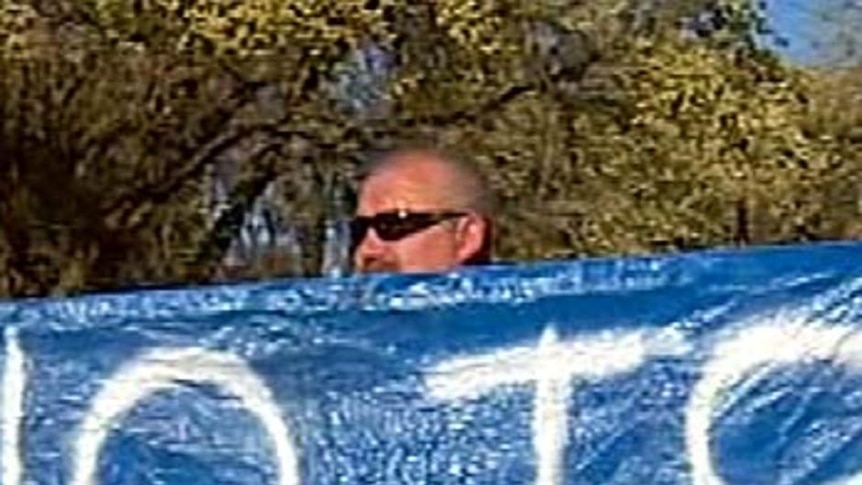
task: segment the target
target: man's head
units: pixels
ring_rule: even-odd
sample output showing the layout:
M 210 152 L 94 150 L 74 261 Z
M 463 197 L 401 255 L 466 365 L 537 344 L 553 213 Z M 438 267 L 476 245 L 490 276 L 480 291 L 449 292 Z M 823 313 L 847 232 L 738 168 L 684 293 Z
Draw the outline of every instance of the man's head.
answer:
M 370 167 L 362 182 L 358 201 L 357 214 L 352 227 L 354 239 L 354 265 L 358 272 L 384 272 L 417 273 L 446 271 L 464 265 L 485 263 L 490 259 L 491 239 L 490 198 L 486 185 L 478 173 L 469 167 L 433 150 L 413 149 L 393 152 Z

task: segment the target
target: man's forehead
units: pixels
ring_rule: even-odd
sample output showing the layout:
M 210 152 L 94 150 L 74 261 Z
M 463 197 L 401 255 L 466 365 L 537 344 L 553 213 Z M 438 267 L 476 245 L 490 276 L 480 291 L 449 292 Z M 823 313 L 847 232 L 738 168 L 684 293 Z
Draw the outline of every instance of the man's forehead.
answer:
M 433 164 L 424 163 L 424 160 L 407 160 L 403 162 L 397 161 L 369 177 L 363 185 L 360 197 L 360 205 L 376 211 L 393 209 L 446 208 L 448 190 L 446 185 L 451 185 L 450 175 Z

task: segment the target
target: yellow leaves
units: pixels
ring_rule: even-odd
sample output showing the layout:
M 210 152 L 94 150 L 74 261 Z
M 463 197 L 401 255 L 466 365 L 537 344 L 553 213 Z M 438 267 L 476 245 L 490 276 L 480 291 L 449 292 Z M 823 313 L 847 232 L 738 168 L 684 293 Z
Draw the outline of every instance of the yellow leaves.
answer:
M 383 34 L 383 18 L 386 11 L 398 4 L 393 0 L 204 0 L 189 2 L 174 0 L 153 0 L 141 2 L 141 7 L 135 11 L 127 0 L 98 0 L 98 13 L 119 36 L 136 28 L 136 24 L 149 17 L 180 37 L 180 46 L 196 40 L 208 42 L 217 52 L 227 52 L 244 56 L 270 53 L 281 48 L 302 48 L 314 55 L 321 55 L 331 49 L 334 44 L 356 45 L 359 40 Z
M 637 113 L 634 120 L 637 125 L 664 134 L 675 134 L 668 126 L 677 127 L 679 135 L 691 137 L 697 134 L 723 141 L 725 154 L 731 153 L 748 158 L 754 163 L 769 163 L 778 145 L 789 146 L 805 141 L 801 134 L 800 121 L 802 113 L 795 99 L 798 87 L 785 80 L 771 81 L 761 79 L 757 72 L 736 66 L 733 59 L 695 45 L 669 42 L 665 45 L 653 46 L 647 57 L 642 57 L 643 65 L 628 87 L 636 96 Z
M 497 10 L 497 0 L 436 0 L 435 5 L 436 20 L 439 27 L 452 39 L 458 44 L 486 56 L 504 53 L 512 48 L 507 42 L 504 33 L 506 19 L 500 16 Z
M 38 42 L 40 21 L 38 13 L 33 9 L 31 5 L 13 0 L 0 0 L 0 52 L 6 57 L 24 57 L 32 55 L 32 48 Z
M 232 123 L 243 126 L 289 114 L 278 133 L 301 133 L 302 140 L 279 149 L 279 165 L 291 183 L 285 213 L 316 227 L 325 213 L 317 180 L 349 173 L 352 163 L 380 140 L 408 139 L 429 134 L 480 159 L 503 200 L 503 256 L 523 258 L 645 251 L 676 246 L 729 243 L 740 231 L 737 212 L 746 209 L 766 240 L 789 240 L 795 227 L 830 209 L 817 196 L 821 187 L 859 186 L 851 137 L 858 137 L 862 108 L 847 112 L 850 95 L 803 102 L 800 95 L 833 91 L 832 85 L 707 41 L 678 39 L 679 21 L 706 4 L 740 6 L 748 0 L 659 2 L 685 11 L 658 11 L 657 32 L 648 36 L 625 31 L 628 0 L 559 1 L 481 0 L 61 0 L 65 6 L 82 5 L 116 42 L 135 51 L 107 49 L 95 35 L 88 54 L 117 56 L 116 70 L 88 61 L 82 100 L 64 104 L 62 117 L 75 124 L 69 134 L 37 126 L 41 131 L 62 136 L 64 147 L 95 146 L 107 139 L 108 149 L 80 152 L 75 184 L 91 179 L 98 200 L 115 200 L 129 188 L 172 179 L 188 162 L 187 151 L 211 145 L 210 126 L 218 127 L 218 109 L 242 97 L 232 88 L 235 77 L 268 84 L 276 94 L 245 103 L 233 113 Z M 208 234 L 199 218 L 202 188 L 188 181 L 165 202 L 129 202 L 106 229 L 121 230 L 123 220 L 140 223 L 139 228 L 124 234 L 120 261 L 100 271 L 132 280 L 141 274 L 152 280 L 181 278 L 187 266 L 177 255 L 202 248 Z M 0 40 L 9 45 L 35 41 L 40 19 L 23 5 L 34 0 L 0 0 Z M 587 45 L 598 50 L 600 61 L 589 69 L 586 82 L 573 75 L 561 82 L 548 72 L 569 73 L 567 60 L 586 58 Z M 380 57 L 353 62 L 358 46 L 379 48 Z M 229 149 L 239 157 L 251 157 L 244 143 Z M 590 42 L 565 38 L 579 28 Z M 261 165 L 245 162 L 250 179 Z M 93 276 L 74 270 L 70 281 Z M 215 139 L 234 129 L 228 125 Z M 104 240 L 115 243 L 113 231 Z M 61 71 L 49 75 L 68 79 Z
M 832 177 L 829 167 L 835 163 L 836 151 L 825 138 L 805 131 L 805 123 L 810 111 L 803 100 L 809 89 L 806 80 L 789 68 L 715 49 L 701 44 L 666 37 L 634 40 L 628 49 L 622 49 L 607 71 L 619 91 L 614 98 L 620 105 L 616 116 L 605 117 L 603 104 L 587 105 L 574 115 L 573 129 L 577 136 L 577 162 L 582 182 L 571 196 L 588 204 L 581 222 L 571 230 L 587 238 L 583 246 L 603 251 L 622 252 L 650 250 L 657 241 L 669 245 L 730 243 L 741 233 L 751 243 L 797 238 L 796 228 L 814 224 L 822 207 L 818 194 Z M 747 212 L 746 222 L 739 222 L 737 211 Z
M 493 17 L 493 1 L 473 0 L 440 0 L 436 6 L 436 18 L 438 25 L 444 29 L 450 37 L 463 44 L 472 45 L 476 40 L 488 37 L 501 19 Z

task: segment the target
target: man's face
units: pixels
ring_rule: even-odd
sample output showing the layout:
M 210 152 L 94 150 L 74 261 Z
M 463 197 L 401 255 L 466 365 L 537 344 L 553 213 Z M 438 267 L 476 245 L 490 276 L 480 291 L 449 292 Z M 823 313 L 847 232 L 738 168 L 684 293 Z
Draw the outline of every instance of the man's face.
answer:
M 354 255 L 354 265 L 358 272 L 369 272 L 424 273 L 445 271 L 461 265 L 472 253 L 475 242 L 471 240 L 475 231 L 468 227 L 475 216 L 454 211 L 445 199 L 447 175 L 444 167 L 436 167 L 432 164 L 418 164 L 411 166 L 386 167 L 366 180 L 359 195 L 357 211 L 359 229 L 365 229 L 364 234 L 356 234 L 357 244 Z

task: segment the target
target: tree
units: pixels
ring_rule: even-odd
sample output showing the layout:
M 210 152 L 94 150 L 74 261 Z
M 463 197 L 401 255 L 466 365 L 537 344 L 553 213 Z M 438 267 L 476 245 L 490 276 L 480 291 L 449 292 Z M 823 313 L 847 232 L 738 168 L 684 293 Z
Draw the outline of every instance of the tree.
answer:
M 486 161 L 489 170 L 496 170 L 508 215 L 504 230 L 505 254 L 518 258 L 567 257 L 584 255 L 633 253 L 723 245 L 772 243 L 840 237 L 848 232 L 836 213 L 844 214 L 845 221 L 858 213 L 846 205 L 836 209 L 820 194 L 844 192 L 842 179 L 834 174 L 857 171 L 859 161 L 830 141 L 830 125 L 817 132 L 805 128 L 815 109 L 809 99 L 814 89 L 810 75 L 787 67 L 756 47 L 751 30 L 738 27 L 753 21 L 755 12 L 743 7 L 721 15 L 730 21 L 697 30 L 699 35 L 652 27 L 640 35 L 623 36 L 606 46 L 584 80 L 566 99 L 538 98 L 507 112 L 496 128 L 470 137 L 471 152 L 492 154 Z
M 817 70 L 810 75 L 811 110 L 803 123 L 805 131 L 811 135 L 820 137 L 828 143 L 839 161 L 821 181 L 821 223 L 833 238 L 859 238 L 862 234 L 860 219 L 862 215 L 862 180 L 859 155 L 862 151 L 862 69 L 858 67 Z
M 474 25 L 476 12 L 447 2 L 416 7 L 384 2 L 249 2 L 233 5 L 222 2 L 135 2 L 77 1 L 73 2 L 4 2 L 3 110 L 7 122 L 1 135 L 5 158 L 3 233 L 5 292 L 16 296 L 151 283 L 206 280 L 218 276 L 219 264 L 256 199 L 276 179 L 282 178 L 287 195 L 284 208 L 295 225 L 306 226 L 307 245 L 318 248 L 325 209 L 316 197 L 339 178 L 348 178 L 360 155 L 428 120 L 455 119 L 471 110 L 469 99 L 480 91 L 458 92 L 471 84 L 439 80 L 439 89 L 429 99 L 439 99 L 442 93 L 461 96 L 451 113 L 431 113 L 432 102 L 404 109 L 398 107 L 422 90 L 411 83 L 437 75 L 431 68 L 435 56 L 415 57 L 430 38 L 415 38 L 416 31 L 435 38 L 449 75 L 457 70 L 476 79 L 499 58 L 495 53 L 515 46 L 516 26 L 537 12 L 509 8 L 506 24 Z M 342 108 L 331 91 L 350 54 L 375 43 L 396 48 L 400 74 L 387 91 L 399 117 L 369 122 Z M 206 218 L 204 182 L 209 171 L 231 157 L 238 165 L 239 177 L 228 189 L 230 198 L 215 220 Z M 479 50 L 464 51 L 465 42 L 496 41 Z M 480 85 L 485 104 L 493 103 L 491 88 Z M 305 271 L 314 272 L 318 256 L 312 251 Z M 508 35 L 495 40 L 491 27 L 501 27 Z M 484 32 L 474 40 L 463 35 Z M 26 11 L 28 21 L 17 22 Z
M 846 146 L 834 142 L 832 123 L 813 123 L 809 76 L 782 65 L 752 41 L 759 19 L 757 6 L 745 0 L 551 2 L 435 0 L 420 3 L 379 0 L 255 1 L 230 3 L 220 1 L 4 0 L 0 22 L 3 128 L 0 132 L 2 159 L 0 256 L 4 294 L 19 296 L 86 291 L 124 286 L 291 274 L 291 267 L 313 275 L 319 270 L 325 222 L 333 216 L 322 195 L 352 184 L 355 168 L 371 153 L 405 139 L 430 137 L 476 158 L 488 171 L 501 201 L 501 258 L 518 259 L 637 252 L 721 244 L 814 239 L 837 231 L 823 216 L 824 201 L 815 195 L 839 182 L 828 175 L 837 163 L 849 171 Z M 277 211 L 301 242 L 302 254 L 285 253 L 261 266 L 226 275 L 223 262 L 254 207 L 276 183 L 281 194 Z M 210 181 L 221 171 L 233 171 L 219 210 L 212 210 Z

